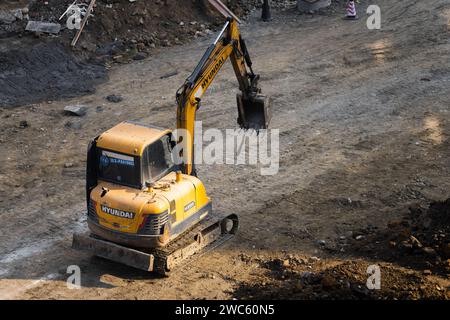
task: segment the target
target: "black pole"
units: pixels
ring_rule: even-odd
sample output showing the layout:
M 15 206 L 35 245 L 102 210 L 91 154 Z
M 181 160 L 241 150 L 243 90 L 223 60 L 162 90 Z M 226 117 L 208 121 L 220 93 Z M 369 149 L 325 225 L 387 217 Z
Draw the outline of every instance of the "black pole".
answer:
M 269 0 L 265 0 L 263 1 L 262 14 L 262 20 L 266 22 L 271 21 L 272 19 L 271 15 L 270 6 Z

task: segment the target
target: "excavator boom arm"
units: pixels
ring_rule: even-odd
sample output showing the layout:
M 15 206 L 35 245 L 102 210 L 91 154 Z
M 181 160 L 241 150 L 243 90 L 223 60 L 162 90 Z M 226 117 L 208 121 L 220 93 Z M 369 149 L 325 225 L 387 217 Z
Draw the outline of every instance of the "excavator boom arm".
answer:
M 246 44 L 242 38 L 238 28 L 238 23 L 234 18 L 229 18 L 216 39 L 208 48 L 197 66 L 177 93 L 177 129 L 184 129 L 183 141 L 179 140 L 178 142 L 183 144 L 182 152 L 183 164 L 183 171 L 187 174 L 195 174 L 193 163 L 193 142 L 196 113 L 200 106 L 201 98 L 213 81 L 227 60 L 230 59 L 239 84 L 239 88 L 241 92 L 238 96 L 238 122 L 242 128 L 259 130 L 267 127 L 269 119 L 265 98 L 259 95 L 260 91 L 258 84 L 259 76 L 253 73 L 251 60 L 247 50 Z M 256 121 L 248 121 L 248 119 L 259 119 Z

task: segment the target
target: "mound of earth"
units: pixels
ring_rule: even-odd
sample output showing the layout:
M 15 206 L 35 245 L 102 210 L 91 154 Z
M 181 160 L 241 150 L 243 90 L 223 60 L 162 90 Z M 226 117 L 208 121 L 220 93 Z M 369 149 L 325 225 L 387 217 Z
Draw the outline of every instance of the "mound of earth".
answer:
M 215 25 L 223 23 L 223 19 L 210 6 L 206 0 L 172 0 L 138 1 L 131 3 L 127 0 L 104 0 L 97 1 L 92 18 L 91 16 L 80 40 L 80 46 L 84 49 L 92 50 L 114 42 L 120 42 L 128 47 L 142 51 L 146 49 L 162 46 L 168 46 L 185 42 L 193 37 L 207 34 Z M 30 19 L 35 20 L 40 20 L 52 22 L 58 22 L 59 17 L 68 8 L 68 1 L 60 0 L 50 0 L 46 6 L 39 2 L 34 2 L 30 7 Z M 232 0 L 224 2 L 239 15 L 246 15 L 255 1 Z M 76 31 L 67 29 L 61 32 L 62 42 L 69 43 Z M 63 27 L 66 19 L 62 19 Z
M 395 261 L 402 265 L 416 269 L 427 273 L 450 274 L 450 199 L 433 202 L 427 207 L 417 206 L 411 206 L 401 219 L 393 220 L 388 223 L 386 230 L 379 231 L 375 229 L 370 229 L 360 230 L 358 234 L 362 235 L 362 239 L 357 241 L 353 240 L 350 244 L 348 251 L 355 255 L 360 256 L 370 255 L 376 257 L 382 258 L 386 261 Z
M 222 24 L 224 19 L 208 4 L 207 0 L 164 0 L 131 2 L 127 0 L 97 0 L 93 15 L 89 20 L 75 48 L 71 48 L 70 44 L 76 32 L 66 26 L 66 18 L 59 19 L 73 1 L 63 0 L 35 1 L 9 1 L 0 5 L 0 13 L 9 16 L 17 11 L 20 17 L 0 20 L 0 85 L 3 89 L 0 94 L 0 107 L 9 107 L 49 100 L 72 97 L 93 92 L 96 84 L 106 78 L 105 64 L 112 58 L 114 62 L 127 62 L 146 58 L 155 48 L 181 44 L 194 38 L 208 35 L 218 26 Z M 23 13 L 28 13 L 30 20 L 43 21 L 62 24 L 62 31 L 57 35 L 37 34 L 24 31 L 27 21 Z M 240 16 L 245 16 L 257 2 L 256 0 L 230 0 L 224 2 Z
M 371 290 L 367 287 L 368 271 L 369 263 L 360 261 L 323 261 L 315 259 L 304 259 L 291 257 L 285 260 L 279 259 L 257 261 L 267 270 L 265 277 L 251 283 L 241 283 L 233 293 L 234 297 L 238 299 L 253 299 L 312 300 L 317 299 L 340 300 L 371 300 L 414 299 L 443 299 L 448 298 L 446 291 L 436 283 L 423 278 L 421 274 L 386 264 L 380 265 L 382 271 L 381 286 L 379 290 Z
M 84 62 L 78 59 L 69 51 L 63 46 L 53 42 L 49 43 L 44 42 L 26 49 L 18 49 L 3 53 L 0 58 L 0 103 L 0 107 L 8 107 L 21 105 L 46 100 L 52 100 L 56 98 L 67 98 L 94 92 L 95 85 L 105 80 L 107 76 L 106 70 L 103 66 Z
M 436 275 L 448 276 L 450 272 L 450 199 L 430 203 L 428 207 L 412 206 L 402 219 L 389 222 L 385 231 L 374 228 L 368 228 L 357 231 L 346 247 L 347 256 L 330 250 L 331 256 L 322 260 L 316 257 L 279 256 L 262 258 L 242 257 L 243 261 L 256 263 L 265 269 L 265 274 L 259 276 L 251 282 L 240 283 L 232 294 L 239 299 L 330 299 L 334 300 L 345 299 L 449 299 L 450 289 L 447 284 L 437 281 Z M 379 266 L 381 277 L 381 290 L 370 290 L 367 286 L 369 261 L 363 261 L 368 257 L 373 260 L 373 264 Z M 334 259 L 335 254 L 338 258 Z

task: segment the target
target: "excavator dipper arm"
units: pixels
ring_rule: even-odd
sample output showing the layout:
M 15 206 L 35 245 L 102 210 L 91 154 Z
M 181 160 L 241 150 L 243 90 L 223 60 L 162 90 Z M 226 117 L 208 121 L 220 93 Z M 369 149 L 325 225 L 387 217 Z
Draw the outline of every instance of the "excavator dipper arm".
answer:
M 269 111 L 269 100 L 264 96 L 260 95 L 261 90 L 258 86 L 259 75 L 254 74 L 252 67 L 252 62 L 245 43 L 238 29 L 238 22 L 233 18 L 229 18 L 216 39 L 208 48 L 193 72 L 177 92 L 177 129 L 184 129 L 186 133 L 183 143 L 184 174 L 193 174 L 193 141 L 196 111 L 200 108 L 201 98 L 213 81 L 227 59 L 230 59 L 239 84 L 240 92 L 237 96 L 238 112 L 238 123 L 241 128 L 258 130 L 267 128 L 270 120 Z

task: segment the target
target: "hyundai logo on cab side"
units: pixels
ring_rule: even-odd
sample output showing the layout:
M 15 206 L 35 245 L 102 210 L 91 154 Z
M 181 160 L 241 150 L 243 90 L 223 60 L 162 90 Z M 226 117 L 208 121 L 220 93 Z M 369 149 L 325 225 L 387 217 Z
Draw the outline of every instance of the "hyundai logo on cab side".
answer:
M 128 219 L 134 219 L 134 213 L 116 209 L 110 208 L 106 206 L 102 205 L 101 208 L 101 210 L 105 213 L 115 216 Z

